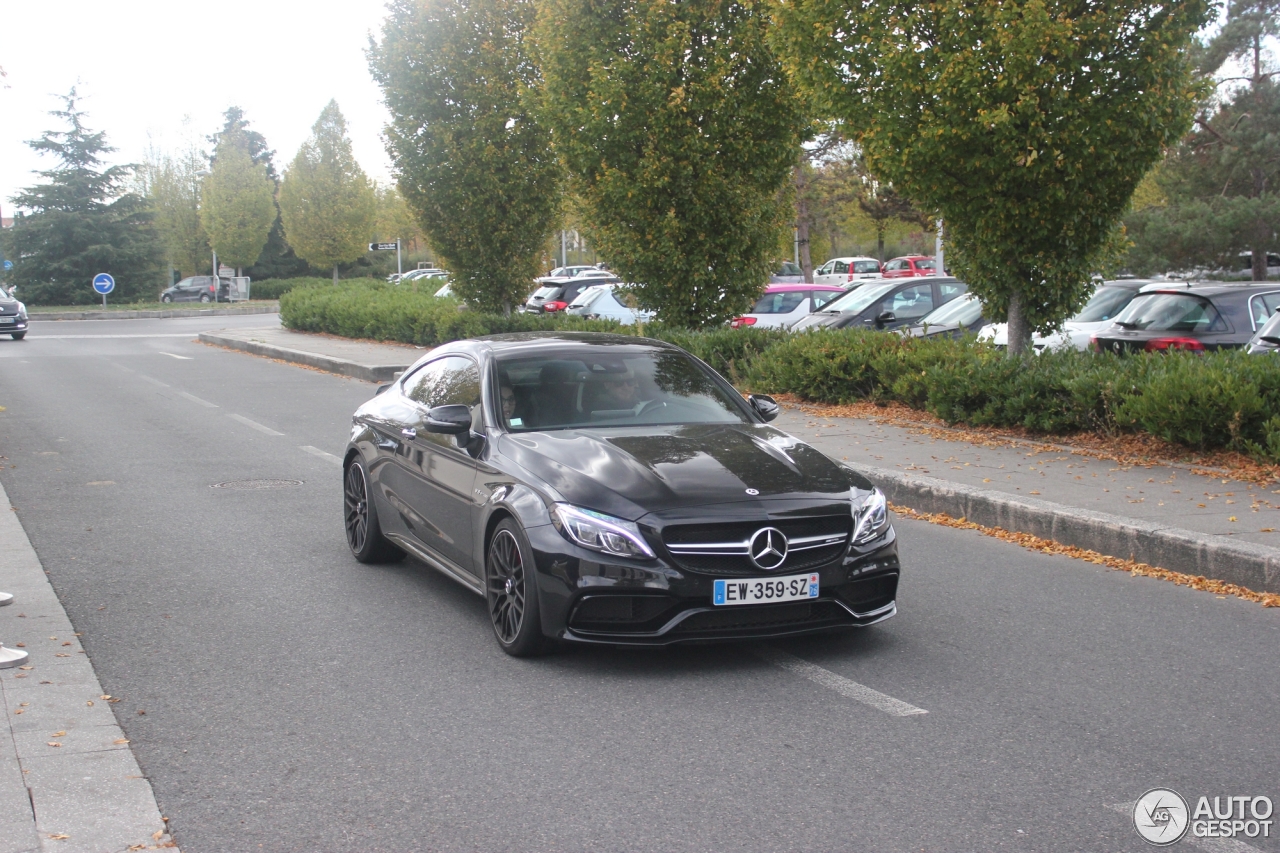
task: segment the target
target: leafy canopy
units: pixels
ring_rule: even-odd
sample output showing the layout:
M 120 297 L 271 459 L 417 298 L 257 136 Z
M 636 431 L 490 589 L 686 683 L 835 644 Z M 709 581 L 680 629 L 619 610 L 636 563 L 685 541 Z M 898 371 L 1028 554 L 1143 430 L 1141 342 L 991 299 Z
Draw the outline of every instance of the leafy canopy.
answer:
M 35 151 L 57 158 L 57 167 L 36 173 L 46 182 L 26 188 L 13 197 L 13 203 L 27 215 L 19 216 L 7 235 L 8 255 L 15 265 L 6 280 L 17 285 L 23 300 L 35 304 L 86 304 L 100 299 L 90 285 L 95 274 L 107 272 L 116 279 L 112 300 L 155 299 L 161 283 L 159 260 L 161 249 L 145 200 L 124 189 L 134 167 L 123 165 L 104 166 L 103 156 L 116 150 L 106 144 L 105 132 L 93 132 L 84 125 L 85 113 L 78 108 L 74 87 L 63 99 L 66 108 L 49 113 L 67 124 L 66 130 L 44 132 L 39 139 L 27 142 Z
M 253 161 L 249 148 L 249 138 L 242 132 L 221 135 L 204 189 L 201 210 L 201 221 L 214 251 L 218 254 L 220 262 L 236 268 L 249 267 L 258 260 L 276 217 L 276 208 L 274 198 L 275 185 L 269 176 L 265 165 Z
M 335 101 L 330 101 L 313 127 L 313 134 L 302 146 L 286 171 L 280 188 L 279 203 L 287 240 L 298 256 L 318 267 L 333 267 L 336 281 L 338 264 L 353 262 L 364 255 L 375 228 L 377 202 L 373 185 L 355 160 L 343 117 Z
M 795 93 L 765 38 L 769 23 L 756 3 L 745 0 L 545 0 L 540 12 L 538 43 L 545 80 L 544 114 L 585 208 L 585 228 L 592 242 L 624 279 L 634 282 L 639 303 L 658 310 L 665 323 L 694 327 L 719 324 L 747 308 L 763 287 L 793 217 L 784 187 L 798 158 L 800 136 L 806 129 Z
M 936 210 L 946 221 L 952 264 L 995 315 L 1020 314 L 1015 349 L 1029 341 L 1031 328 L 1048 330 L 1073 313 L 1088 294 L 1090 274 L 1108 247 L 1135 187 L 1162 152 L 1187 129 L 1198 95 L 1185 49 L 1206 18 L 1209 0 L 1122 0 L 1112 3 L 1080 3 L 1073 0 L 932 0 L 777 0 L 778 35 L 797 76 L 821 108 L 842 119 L 863 147 L 870 169 L 925 210 Z
M 531 110 L 529 93 L 538 85 L 538 74 L 528 52 L 528 31 L 534 15 L 532 0 L 393 0 L 380 42 L 370 45 L 369 63 L 392 117 L 385 134 L 401 192 L 430 243 L 452 272 L 452 289 L 471 304 L 483 309 L 509 311 L 513 303 L 522 302 L 541 266 L 541 254 L 559 217 L 562 171 L 550 148 L 548 134 Z

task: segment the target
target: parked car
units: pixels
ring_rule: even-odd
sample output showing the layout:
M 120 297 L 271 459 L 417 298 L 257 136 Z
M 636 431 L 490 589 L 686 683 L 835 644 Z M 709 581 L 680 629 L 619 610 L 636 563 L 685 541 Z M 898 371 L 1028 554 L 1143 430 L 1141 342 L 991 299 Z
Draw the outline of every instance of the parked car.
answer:
M 918 323 L 903 327 L 899 330 L 904 336 L 922 338 L 945 337 L 957 339 L 967 334 L 975 334 L 987 324 L 982 303 L 974 293 L 967 292 L 934 310 Z
M 814 284 L 825 284 L 847 285 L 852 282 L 877 279 L 881 278 L 881 263 L 874 258 L 858 256 L 836 258 L 829 260 L 814 272 Z
M 447 275 L 447 271 L 439 268 L 420 268 L 404 273 L 395 283 L 404 283 L 430 277 L 441 275 Z
M 882 274 L 884 278 L 897 278 L 935 275 L 936 260 L 932 257 L 918 256 L 904 256 L 892 259 L 884 264 Z
M 1178 349 L 1198 352 L 1245 347 L 1280 305 L 1280 284 L 1233 284 L 1213 283 L 1142 290 L 1116 318 L 1114 324 L 1094 336 L 1092 349 L 1120 354 L 1141 351 L 1163 351 Z
M 589 319 L 613 320 L 623 325 L 633 325 L 638 319 L 643 323 L 649 322 L 654 317 L 654 312 L 646 310 L 634 310 L 620 300 L 617 288 L 623 286 L 612 284 L 596 284 L 582 291 L 564 311 L 568 315 L 580 316 Z
M 552 313 L 565 310 L 585 289 L 604 283 L 620 283 L 619 279 L 611 274 L 596 270 L 596 274 L 584 274 L 571 277 L 543 278 L 538 280 L 540 286 L 530 297 L 521 310 L 526 313 Z
M 161 292 L 160 301 L 164 303 L 187 301 L 195 301 L 205 303 L 209 303 L 217 301 L 228 301 L 226 296 L 229 291 L 229 282 L 210 276 L 193 276 L 182 280 Z
M 779 637 L 875 624 L 895 615 L 900 563 L 884 494 L 862 475 L 768 424 L 778 413 L 776 401 L 757 394 L 745 399 L 721 376 L 676 346 L 653 340 L 597 334 L 520 333 L 453 342 L 432 351 L 355 412 L 343 470 L 346 539 L 356 561 L 373 562 L 411 554 L 486 600 L 486 613 L 499 646 L 514 657 L 536 654 L 550 642 L 643 646 Z
M 805 283 L 804 270 L 798 265 L 791 262 L 783 262 L 776 271 L 771 274 L 769 280 L 769 284 L 790 283 Z
M 731 328 L 751 327 L 762 328 L 787 328 L 803 317 L 825 305 L 845 292 L 843 288 L 834 285 L 802 284 L 771 284 L 749 312 L 730 321 Z
M 21 340 L 26 336 L 28 325 L 28 316 L 25 304 L 13 297 L 3 290 L 0 290 L 0 334 L 7 334 L 14 340 Z
M 597 270 L 598 268 L 592 265 L 572 265 L 554 268 L 550 271 L 546 277 L 571 277 L 582 272 Z
M 930 277 L 926 280 L 892 280 L 867 283 L 830 302 L 821 309 L 798 320 L 791 328 L 795 331 L 811 328 L 848 328 L 891 329 L 917 322 L 934 310 L 967 292 L 967 285 L 953 278 Z
M 1177 286 L 1171 283 L 1140 279 L 1122 279 L 1105 282 L 1095 290 L 1092 296 L 1081 311 L 1064 323 L 1061 331 L 1047 335 L 1033 334 L 1032 345 L 1037 350 L 1062 348 L 1067 349 L 1088 350 L 1091 346 L 1091 340 L 1096 333 L 1111 326 L 1117 316 L 1142 289 L 1148 287 Z M 990 340 L 998 347 L 1007 347 L 1007 323 L 988 324 L 979 331 L 979 337 Z
M 1280 352 L 1280 311 L 1271 315 L 1263 325 L 1262 324 L 1248 343 L 1247 352 L 1251 354 L 1270 354 Z

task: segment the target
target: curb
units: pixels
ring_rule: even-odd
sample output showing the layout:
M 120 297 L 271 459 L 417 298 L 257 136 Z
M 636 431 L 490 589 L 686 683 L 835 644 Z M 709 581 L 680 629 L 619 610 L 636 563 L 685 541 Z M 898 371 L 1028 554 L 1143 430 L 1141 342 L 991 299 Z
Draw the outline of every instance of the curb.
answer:
M 406 369 L 409 364 L 377 365 L 366 365 L 321 354 L 303 351 L 221 335 L 215 332 L 202 332 L 197 336 L 201 342 L 316 368 L 337 374 L 372 382 L 389 382 Z
M 174 309 L 62 312 L 28 312 L 28 320 L 99 320 L 190 317 L 266 314 L 279 312 L 278 302 L 271 301 L 258 305 L 237 307 L 198 309 Z
M 1104 513 L 952 483 L 934 478 L 910 476 L 888 469 L 845 463 L 871 479 L 883 490 L 890 501 L 921 512 L 939 513 L 987 526 L 1030 535 L 1124 559 L 1137 561 L 1161 568 L 1237 584 L 1255 591 L 1280 593 L 1280 549 L 1254 544 Z

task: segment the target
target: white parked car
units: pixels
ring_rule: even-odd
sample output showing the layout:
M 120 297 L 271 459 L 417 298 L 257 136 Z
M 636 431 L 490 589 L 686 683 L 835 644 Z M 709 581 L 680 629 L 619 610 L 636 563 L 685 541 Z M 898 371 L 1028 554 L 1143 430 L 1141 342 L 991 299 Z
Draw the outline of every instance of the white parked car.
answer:
M 814 283 L 819 284 L 847 285 L 852 282 L 878 279 L 882 277 L 882 264 L 877 260 L 866 256 L 833 258 L 814 271 Z
M 635 311 L 619 300 L 618 295 L 615 290 L 619 285 L 608 283 L 590 287 L 582 291 L 565 310 L 566 314 L 592 319 L 614 320 L 623 325 L 633 325 L 638 318 L 641 322 L 648 322 L 654 317 L 654 312 L 645 310 Z
M 846 292 L 844 288 L 835 285 L 803 284 L 769 284 L 764 293 L 747 314 L 733 318 L 729 323 L 732 328 L 752 327 L 759 328 L 787 328 Z
M 1139 292 L 1148 287 L 1168 288 L 1170 284 L 1166 282 L 1152 282 L 1148 280 L 1126 279 L 1105 282 L 1095 290 L 1094 294 L 1079 313 L 1064 323 L 1062 331 L 1049 335 L 1033 334 L 1032 341 L 1033 348 L 1038 351 L 1046 349 L 1067 349 L 1088 350 L 1092 336 L 1111 326 L 1115 318 Z M 1004 347 L 1008 342 L 1007 323 L 986 325 L 978 334 L 980 339 L 989 340 L 997 346 Z

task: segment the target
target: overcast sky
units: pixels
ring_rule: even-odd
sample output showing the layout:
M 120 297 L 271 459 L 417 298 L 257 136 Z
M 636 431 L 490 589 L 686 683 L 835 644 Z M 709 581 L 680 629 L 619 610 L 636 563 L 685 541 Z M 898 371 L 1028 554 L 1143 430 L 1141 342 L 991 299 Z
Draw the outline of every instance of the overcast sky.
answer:
M 370 32 L 378 33 L 385 12 L 383 0 L 346 0 L 321 4 L 299 0 L 232 0 L 190 5 L 169 0 L 3 0 L 0 4 L 0 65 L 8 74 L 0 87 L 0 207 L 6 217 L 12 215 L 11 195 L 36 181 L 33 170 L 53 168 L 53 158 L 36 155 L 24 142 L 61 125 L 47 112 L 62 105 L 57 97 L 76 86 L 90 128 L 105 131 L 116 151 L 113 162 L 139 162 L 150 141 L 162 148 L 177 148 L 186 134 L 202 138 L 222 127 L 225 109 L 236 104 L 276 152 L 277 171 L 282 171 L 297 151 L 327 102 L 335 97 L 346 118 L 357 159 L 372 179 L 388 181 L 390 165 L 379 136 L 388 117 L 368 70 L 364 52 Z

